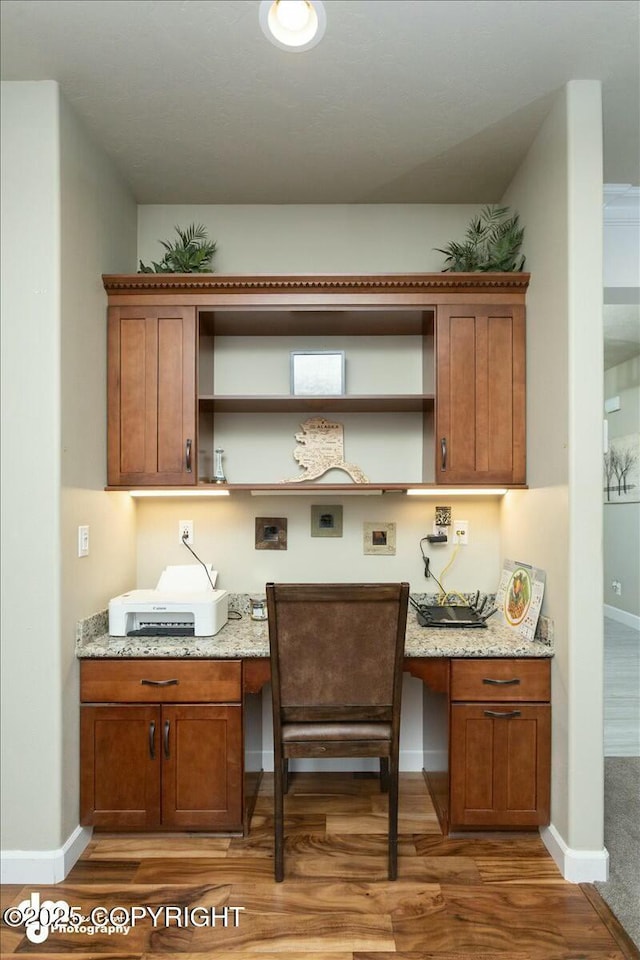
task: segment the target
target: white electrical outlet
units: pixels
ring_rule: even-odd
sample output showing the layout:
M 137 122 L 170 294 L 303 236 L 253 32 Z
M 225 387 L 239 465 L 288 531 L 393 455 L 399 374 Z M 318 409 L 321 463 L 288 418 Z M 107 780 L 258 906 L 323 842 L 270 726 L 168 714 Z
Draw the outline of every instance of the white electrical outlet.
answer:
M 78 557 L 87 557 L 89 554 L 89 525 L 82 525 L 78 527 Z
M 452 540 L 454 544 L 463 545 L 468 545 L 469 541 L 469 520 L 454 520 L 452 524 Z
M 622 586 L 620 581 L 612 580 L 611 586 L 613 593 L 618 596 L 621 596 L 622 592 Z
M 181 544 L 185 543 L 193 547 L 194 537 L 194 525 L 192 520 L 179 520 L 179 543 Z

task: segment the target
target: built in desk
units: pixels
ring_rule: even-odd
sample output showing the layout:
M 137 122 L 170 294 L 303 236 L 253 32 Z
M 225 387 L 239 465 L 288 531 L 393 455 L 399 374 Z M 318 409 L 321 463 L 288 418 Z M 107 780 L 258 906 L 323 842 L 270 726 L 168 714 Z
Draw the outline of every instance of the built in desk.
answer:
M 80 659 L 81 741 L 81 823 L 112 830 L 171 829 L 248 832 L 260 771 L 247 768 L 248 712 L 259 723 L 255 702 L 270 679 L 267 622 L 232 618 L 216 636 L 185 638 L 125 638 L 108 636 L 105 612 L 78 624 L 77 655 Z M 499 830 L 534 829 L 549 822 L 551 718 L 550 663 L 554 651 L 547 621 L 542 638 L 531 642 L 516 638 L 511 630 L 489 621 L 488 629 L 422 628 L 409 609 L 405 647 L 405 669 L 435 695 L 448 741 L 448 761 L 441 770 L 424 770 L 443 832 L 473 829 Z M 237 615 L 243 595 L 230 595 L 230 616 Z M 209 786 L 213 769 L 218 789 L 212 798 Z

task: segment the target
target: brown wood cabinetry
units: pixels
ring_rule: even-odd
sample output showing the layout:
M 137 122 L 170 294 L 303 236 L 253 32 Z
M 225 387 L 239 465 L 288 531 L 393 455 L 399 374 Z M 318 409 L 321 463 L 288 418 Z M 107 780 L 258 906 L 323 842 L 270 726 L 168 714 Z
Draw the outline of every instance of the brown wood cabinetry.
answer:
M 548 823 L 550 806 L 550 747 L 551 737 L 550 664 L 548 660 L 521 659 L 495 660 L 451 660 L 449 749 L 450 757 L 450 788 L 449 825 L 450 829 L 471 828 L 515 828 L 534 827 Z
M 438 308 L 436 339 L 437 350 L 436 427 L 437 446 L 436 481 L 442 483 L 524 483 L 526 447 L 525 424 L 525 326 L 524 307 L 516 305 L 447 305 Z
M 114 830 L 243 830 L 243 747 L 240 661 L 160 661 L 156 660 L 104 661 L 89 660 L 81 662 L 81 823 Z
M 196 484 L 196 329 L 195 308 L 188 306 L 144 306 L 110 306 L 108 320 L 108 485 L 118 486 L 170 484 L 187 485 Z
M 194 485 L 198 482 L 198 452 L 211 463 L 222 419 L 257 415 L 374 415 L 386 425 L 379 430 L 368 421 L 363 431 L 369 442 L 405 436 L 411 464 L 420 445 L 424 454 L 409 474 L 390 481 L 369 474 L 368 488 L 399 489 L 437 483 L 464 485 L 521 485 L 525 484 L 524 359 L 524 303 L 529 274 L 423 274 L 360 276 L 287 276 L 145 275 L 103 277 L 109 300 L 109 373 L 108 484 L 113 487 Z M 202 345 L 238 338 L 248 344 L 257 337 L 296 338 L 295 349 L 318 348 L 319 342 L 355 336 L 363 346 L 375 338 L 415 338 L 422 355 L 421 376 L 401 378 L 400 386 L 351 392 L 339 397 L 303 397 L 289 395 L 288 383 L 260 392 L 248 371 L 234 379 L 233 392 L 218 387 L 211 372 L 209 386 L 196 387 L 196 370 L 205 370 Z M 289 459 L 268 479 L 230 477 L 230 489 L 283 489 L 282 478 L 297 469 Z M 239 450 L 252 446 L 246 420 L 241 420 Z M 418 435 L 409 431 L 406 417 L 414 415 L 423 423 Z M 383 450 L 371 460 L 386 467 L 395 459 Z M 352 483 L 331 483 L 325 489 L 354 488 Z M 291 488 L 304 489 L 305 483 L 290 483 Z

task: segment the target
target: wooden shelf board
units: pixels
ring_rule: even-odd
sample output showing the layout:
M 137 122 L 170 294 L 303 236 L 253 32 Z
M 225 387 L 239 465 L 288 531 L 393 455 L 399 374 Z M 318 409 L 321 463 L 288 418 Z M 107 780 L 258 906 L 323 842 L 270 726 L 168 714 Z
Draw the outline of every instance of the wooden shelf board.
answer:
M 468 490 L 471 497 L 475 491 L 482 491 L 483 487 L 520 490 L 528 489 L 528 484 L 507 484 L 503 483 L 479 484 L 451 484 L 441 485 L 432 483 L 412 482 L 393 482 L 360 484 L 275 482 L 271 483 L 229 483 L 221 485 L 201 481 L 196 484 L 184 485 L 184 490 L 187 494 L 191 491 L 226 490 L 231 493 L 253 491 L 293 493 L 297 491 L 319 494 L 328 493 L 360 493 L 365 494 L 378 491 L 393 493 L 403 493 L 409 489 L 423 489 L 437 494 L 443 489 Z M 177 486 L 151 485 L 138 487 L 134 485 L 120 486 L 112 486 L 104 487 L 105 491 L 122 492 L 139 489 L 174 492 L 183 489 Z
M 434 409 L 435 397 L 429 394 L 419 395 L 350 395 L 325 397 L 279 396 L 226 396 L 204 395 L 199 397 L 199 408 L 207 412 L 248 412 L 252 413 L 341 411 L 346 412 L 424 412 Z

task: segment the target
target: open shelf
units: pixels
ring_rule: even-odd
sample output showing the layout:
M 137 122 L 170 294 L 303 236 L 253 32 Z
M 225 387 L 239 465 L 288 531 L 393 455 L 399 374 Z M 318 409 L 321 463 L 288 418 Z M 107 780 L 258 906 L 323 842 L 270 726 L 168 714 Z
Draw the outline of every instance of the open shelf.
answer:
M 198 397 L 200 410 L 204 412 L 262 413 L 285 412 L 367 412 L 375 413 L 384 412 L 424 412 L 434 409 L 435 397 L 431 394 L 407 394 L 403 395 L 348 395 L 325 397 L 316 396 L 308 397 L 286 395 L 282 396 L 219 396 L 211 395 Z
M 385 307 L 347 310 L 341 306 L 320 308 L 311 304 L 307 309 L 290 310 L 275 306 L 258 310 L 239 309 L 210 311 L 205 309 L 199 310 L 199 328 L 201 336 L 297 336 L 433 336 L 435 309 L 422 307 L 407 309 Z

